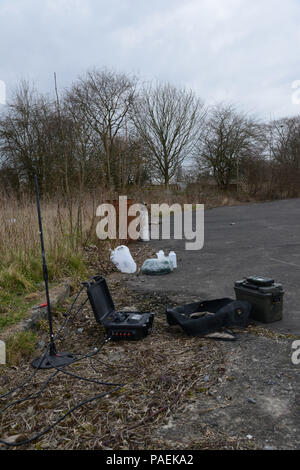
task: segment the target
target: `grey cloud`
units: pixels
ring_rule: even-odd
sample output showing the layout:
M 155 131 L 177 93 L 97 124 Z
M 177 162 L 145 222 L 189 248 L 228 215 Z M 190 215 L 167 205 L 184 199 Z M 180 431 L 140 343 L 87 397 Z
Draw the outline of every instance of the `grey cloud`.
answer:
M 191 87 L 207 102 L 226 98 L 266 118 L 299 113 L 300 107 L 292 103 L 292 82 L 300 79 L 298 56 L 300 37 L 299 26 L 300 14 L 300 2 L 296 0 L 251 0 L 170 0 L 146 2 L 146 0 L 50 0 L 2 0 L 0 4 L 0 48 L 1 52 L 0 79 L 5 81 L 9 92 L 20 78 L 32 79 L 42 91 L 53 91 L 53 71 L 57 72 L 60 87 L 67 86 L 88 68 L 108 66 L 122 71 L 139 73 L 142 78 L 169 81 L 177 85 Z

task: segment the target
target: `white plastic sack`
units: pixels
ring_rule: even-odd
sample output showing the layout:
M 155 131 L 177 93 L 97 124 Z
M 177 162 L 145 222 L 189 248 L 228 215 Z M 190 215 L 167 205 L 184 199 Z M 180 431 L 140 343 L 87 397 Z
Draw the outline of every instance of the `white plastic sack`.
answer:
M 136 272 L 137 268 L 136 264 L 132 257 L 129 249 L 125 246 L 119 246 L 113 251 L 111 251 L 111 255 L 110 258 L 113 263 L 117 268 L 117 269 L 123 273 L 132 274 Z

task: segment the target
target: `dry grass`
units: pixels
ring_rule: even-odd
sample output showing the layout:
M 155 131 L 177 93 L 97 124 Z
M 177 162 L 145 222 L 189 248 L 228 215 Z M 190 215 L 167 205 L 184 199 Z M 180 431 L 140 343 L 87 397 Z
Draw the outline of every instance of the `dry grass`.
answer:
M 42 213 L 46 253 L 50 279 L 58 279 L 68 276 L 82 275 L 85 270 L 85 261 L 83 248 L 91 244 L 100 245 L 96 235 L 96 209 L 101 203 L 117 196 L 117 194 L 105 194 L 100 191 L 98 193 L 78 196 L 73 200 L 63 201 L 58 194 L 55 201 L 42 201 Z M 18 199 L 0 193 L 0 287 L 12 290 L 17 288 L 23 291 L 32 292 L 36 289 L 36 285 L 42 280 L 42 272 L 39 235 L 35 200 L 25 196 Z M 133 199 L 137 202 L 175 204 L 205 204 L 205 208 L 251 202 L 245 191 L 238 194 L 232 189 L 226 192 L 220 190 L 214 186 L 193 185 L 186 192 L 175 188 L 169 189 L 152 187 L 140 189 L 134 188 L 128 191 L 128 197 Z M 112 248 L 120 243 L 116 240 L 111 243 Z
M 67 276 L 84 277 L 85 265 L 84 248 L 89 245 L 100 245 L 96 235 L 96 208 L 104 201 L 117 195 L 99 193 L 95 195 L 90 195 L 65 202 L 58 196 L 56 201 L 42 201 L 41 205 L 47 261 L 50 280 L 60 279 Z M 0 195 L 0 298 L 1 296 L 1 288 L 8 289 L 12 291 L 16 289 L 27 292 L 34 292 L 42 278 L 42 269 L 39 234 L 35 199 L 24 196 L 19 199 L 5 195 Z M 133 194 L 128 193 L 128 197 L 132 197 L 137 202 L 178 204 L 191 203 L 189 204 L 206 203 L 207 207 L 230 204 L 235 202 L 234 198 L 225 195 L 213 189 L 196 189 L 187 193 L 175 190 L 165 190 L 153 188 L 141 191 L 135 190 Z M 113 247 L 121 243 L 117 240 L 111 242 L 110 246 Z M 100 251 L 104 250 L 101 244 Z
M 35 202 L 27 198 L 20 200 L 2 197 L 0 215 L 0 287 L 11 289 L 19 289 L 29 292 L 36 290 L 36 284 L 42 280 L 42 270 L 40 240 Z M 55 279 L 70 275 L 82 274 L 84 270 L 83 254 L 82 249 L 85 244 L 96 241 L 95 222 L 95 201 L 89 201 L 80 206 L 74 205 L 71 211 L 69 206 L 60 203 L 48 202 L 42 203 L 42 214 L 47 261 L 50 279 Z

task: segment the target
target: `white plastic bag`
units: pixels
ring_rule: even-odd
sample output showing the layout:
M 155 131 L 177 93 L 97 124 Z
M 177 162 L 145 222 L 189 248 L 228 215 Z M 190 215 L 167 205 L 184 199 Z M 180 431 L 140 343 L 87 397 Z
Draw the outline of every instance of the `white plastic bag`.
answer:
M 137 268 L 136 264 L 133 259 L 131 255 L 130 250 L 125 246 L 119 246 L 113 251 L 111 251 L 110 259 L 117 268 L 117 269 L 123 273 L 132 274 L 136 272 Z
M 158 259 L 161 260 L 167 260 L 171 262 L 172 262 L 174 268 L 177 268 L 177 256 L 174 251 L 171 251 L 167 257 L 162 249 L 158 253 L 156 253 Z
M 173 270 L 173 263 L 169 259 L 165 257 L 166 258 L 156 259 L 149 259 L 145 261 L 141 269 L 141 270 L 143 274 L 152 275 L 162 275 L 171 273 Z
M 157 253 L 156 254 L 158 259 L 162 259 L 165 258 L 165 255 L 163 250 L 161 250 Z

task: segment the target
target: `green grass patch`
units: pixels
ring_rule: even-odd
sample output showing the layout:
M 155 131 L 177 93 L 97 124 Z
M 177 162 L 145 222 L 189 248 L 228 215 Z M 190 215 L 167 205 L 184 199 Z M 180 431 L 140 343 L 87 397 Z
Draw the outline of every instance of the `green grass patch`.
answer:
M 31 301 L 25 300 L 28 294 L 39 292 L 43 286 L 42 260 L 40 256 L 36 257 L 32 256 L 26 263 L 22 256 L 16 256 L 13 264 L 7 267 L 0 266 L 0 331 L 7 327 L 15 324 L 24 319 L 31 308 L 39 302 L 35 299 Z M 67 250 L 63 253 L 50 253 L 47 260 L 49 281 L 54 284 L 67 277 L 71 277 L 76 280 L 86 278 L 88 270 L 83 255 L 79 252 L 75 253 Z
M 27 293 L 35 292 L 39 283 L 43 281 L 43 277 L 42 260 L 41 256 L 29 256 L 25 257 L 16 255 L 13 262 L 8 266 L 0 266 L 0 288 L 11 290 L 20 290 Z M 47 258 L 47 265 L 49 278 L 49 282 L 69 276 L 85 277 L 87 270 L 83 254 L 80 252 L 72 252 L 72 250 L 63 250 L 60 252 L 51 252 Z
M 37 341 L 37 336 L 34 332 L 28 331 L 22 332 L 16 334 L 10 338 L 7 342 L 6 346 L 7 360 L 7 364 L 11 366 L 14 365 L 18 365 L 22 360 L 26 360 L 30 359 L 36 347 Z
M 25 318 L 28 311 L 38 302 L 35 300 L 29 301 L 25 299 L 25 294 L 22 292 L 18 292 L 6 290 L 0 288 L 0 331 L 7 327 L 11 326 L 19 322 Z

